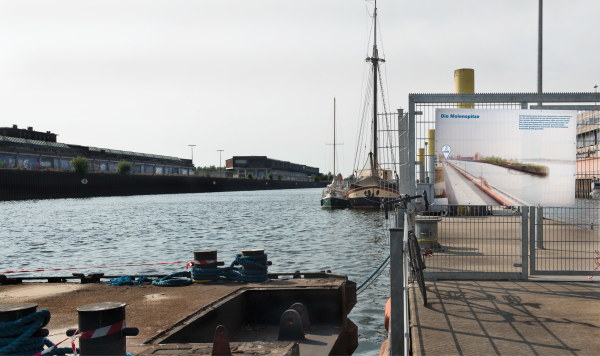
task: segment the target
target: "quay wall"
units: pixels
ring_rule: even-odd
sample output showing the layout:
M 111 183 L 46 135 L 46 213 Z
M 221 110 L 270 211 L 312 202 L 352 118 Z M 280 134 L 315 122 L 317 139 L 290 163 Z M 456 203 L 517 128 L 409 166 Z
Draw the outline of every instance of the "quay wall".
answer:
M 72 172 L 50 171 L 39 171 L 12 169 L 1 169 L 0 174 L 0 201 L 17 200 L 67 198 L 75 198 L 105 196 L 116 196 L 162 194 L 192 193 L 234 191 L 311 188 L 325 187 L 328 182 L 279 181 L 277 180 L 217 178 L 194 176 L 136 175 L 125 175 L 105 173 L 90 173 L 83 175 Z

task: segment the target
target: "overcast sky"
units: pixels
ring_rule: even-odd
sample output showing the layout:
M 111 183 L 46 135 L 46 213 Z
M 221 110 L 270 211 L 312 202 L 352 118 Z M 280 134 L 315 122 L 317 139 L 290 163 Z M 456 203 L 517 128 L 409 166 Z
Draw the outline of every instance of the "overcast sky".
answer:
M 194 161 L 196 165 L 219 165 L 219 149 L 223 149 L 223 160 L 234 155 L 261 155 L 318 167 L 325 172 L 332 170 L 331 147 L 333 98 L 337 97 L 338 140 L 345 144 L 339 148 L 342 171 L 347 176 L 352 168 L 368 44 L 370 17 L 374 2 L 361 0 L 189 0 L 96 0 L 17 0 L 0 2 L 0 126 L 16 125 L 57 133 L 60 142 L 190 158 L 190 144 L 195 144 Z M 393 108 L 405 107 L 409 92 L 452 92 L 454 68 L 475 68 L 476 92 L 532 92 L 537 90 L 537 0 L 436 0 L 422 1 L 378 0 L 382 44 L 379 51 L 385 56 L 388 87 L 387 98 Z M 594 91 L 593 86 L 600 83 L 600 32 L 598 28 L 599 0 L 544 1 L 544 91 Z

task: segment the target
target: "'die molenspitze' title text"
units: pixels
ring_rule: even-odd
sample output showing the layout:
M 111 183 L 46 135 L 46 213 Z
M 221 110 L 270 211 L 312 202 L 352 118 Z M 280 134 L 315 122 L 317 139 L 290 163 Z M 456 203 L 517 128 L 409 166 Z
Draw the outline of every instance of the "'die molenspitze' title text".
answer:
M 480 117 L 479 115 L 473 114 L 441 114 L 441 117 L 442 119 L 447 118 L 451 118 L 470 119 L 479 119 Z

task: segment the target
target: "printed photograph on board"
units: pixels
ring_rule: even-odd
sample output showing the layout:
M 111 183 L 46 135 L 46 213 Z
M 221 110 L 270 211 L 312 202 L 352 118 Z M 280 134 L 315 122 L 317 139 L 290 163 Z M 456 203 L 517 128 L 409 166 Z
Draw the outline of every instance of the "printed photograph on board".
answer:
M 452 205 L 557 206 L 575 206 L 576 144 L 576 111 L 542 110 L 491 110 L 469 109 L 436 109 L 435 165 L 435 197 Z

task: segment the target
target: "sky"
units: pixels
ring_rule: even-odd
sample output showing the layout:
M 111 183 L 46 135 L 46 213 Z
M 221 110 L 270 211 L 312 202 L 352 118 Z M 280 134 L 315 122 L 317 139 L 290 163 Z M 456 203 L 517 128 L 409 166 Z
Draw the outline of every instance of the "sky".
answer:
M 333 98 L 337 101 L 336 113 L 338 150 L 337 170 L 346 175 L 351 173 L 361 112 L 365 60 L 370 50 L 368 41 L 373 1 L 357 0 L 96 0 L 0 0 L 0 126 L 14 125 L 58 133 L 58 142 L 190 158 L 193 144 L 194 163 L 198 166 L 220 165 L 227 158 L 237 155 L 265 155 L 271 158 L 317 167 L 323 172 L 332 171 Z M 392 109 L 406 108 L 409 93 L 452 93 L 454 69 L 475 68 L 475 92 L 535 92 L 537 88 L 537 0 L 402 0 L 379 0 L 380 53 L 386 60 L 387 99 Z M 600 0 L 544 0 L 544 92 L 590 92 L 600 80 L 600 33 L 597 26 Z

